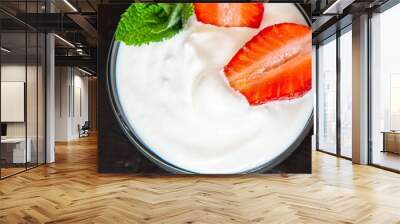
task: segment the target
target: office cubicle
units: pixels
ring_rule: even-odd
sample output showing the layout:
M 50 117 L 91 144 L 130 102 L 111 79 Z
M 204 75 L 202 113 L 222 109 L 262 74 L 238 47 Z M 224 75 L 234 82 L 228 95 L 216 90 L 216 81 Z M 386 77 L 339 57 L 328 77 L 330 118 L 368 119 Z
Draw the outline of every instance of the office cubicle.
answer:
M 0 17 L 4 22 L 0 23 L 0 44 L 1 48 L 0 65 L 0 88 L 1 92 L 0 103 L 0 117 L 2 134 L 0 148 L 0 178 L 4 178 L 37 166 L 45 162 L 45 60 L 46 56 L 45 49 L 45 34 L 24 23 L 22 17 L 27 13 L 35 13 L 43 11 L 44 1 L 21 1 L 14 5 L 8 5 L 7 1 L 0 3 Z M 14 7 L 15 12 L 9 12 L 5 9 Z

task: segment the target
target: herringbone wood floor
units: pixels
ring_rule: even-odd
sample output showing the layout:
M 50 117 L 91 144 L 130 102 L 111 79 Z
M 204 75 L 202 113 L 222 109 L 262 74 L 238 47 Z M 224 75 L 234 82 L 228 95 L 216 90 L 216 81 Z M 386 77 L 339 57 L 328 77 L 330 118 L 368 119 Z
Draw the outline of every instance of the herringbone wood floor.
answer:
M 283 176 L 279 175 L 228 177 L 136 177 L 128 175 L 105 175 L 96 173 L 96 141 L 94 137 L 66 144 L 57 144 L 57 163 L 43 166 L 4 180 L 0 182 L 0 223 L 179 223 L 374 223 L 400 223 L 400 175 L 375 168 L 366 166 L 353 165 L 348 161 L 317 152 L 313 154 L 313 175 L 295 175 Z

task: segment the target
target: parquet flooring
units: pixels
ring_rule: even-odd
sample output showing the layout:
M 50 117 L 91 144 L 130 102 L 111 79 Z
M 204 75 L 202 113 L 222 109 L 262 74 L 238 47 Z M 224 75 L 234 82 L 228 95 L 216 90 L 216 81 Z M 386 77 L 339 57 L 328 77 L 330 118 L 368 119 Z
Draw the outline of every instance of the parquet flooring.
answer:
M 368 166 L 352 165 L 350 161 L 336 158 L 316 151 L 313 155 L 313 175 L 279 175 L 257 176 L 223 177 L 141 177 L 124 174 L 97 174 L 96 169 L 96 139 L 92 137 L 66 144 L 57 144 L 56 163 L 40 167 L 7 179 L 0 181 L 0 223 L 175 223 L 326 223 L 369 223 L 373 224 L 400 223 L 400 175 Z
M 25 167 L 21 168 L 1 168 L 1 173 L 2 177 L 6 177 L 14 174 L 17 173 L 21 172 L 25 170 Z

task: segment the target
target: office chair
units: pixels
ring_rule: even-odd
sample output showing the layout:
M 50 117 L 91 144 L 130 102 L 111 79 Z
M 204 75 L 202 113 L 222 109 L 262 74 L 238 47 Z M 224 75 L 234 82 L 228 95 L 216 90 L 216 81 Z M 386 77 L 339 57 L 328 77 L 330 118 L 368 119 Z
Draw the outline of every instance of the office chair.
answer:
M 84 137 L 90 136 L 89 135 L 90 126 L 89 121 L 85 121 L 85 122 L 80 128 L 80 125 L 78 125 L 79 137 L 79 138 Z

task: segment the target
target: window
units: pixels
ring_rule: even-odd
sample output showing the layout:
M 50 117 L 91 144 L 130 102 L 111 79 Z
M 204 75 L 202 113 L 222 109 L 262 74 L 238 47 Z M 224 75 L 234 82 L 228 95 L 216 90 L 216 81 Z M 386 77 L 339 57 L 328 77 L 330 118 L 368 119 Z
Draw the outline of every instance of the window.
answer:
M 318 88 L 317 95 L 317 114 L 318 118 L 317 122 L 317 149 L 326 152 L 350 159 L 352 156 L 352 26 L 349 25 L 333 36 L 332 36 L 318 45 L 317 58 L 317 84 Z
M 400 126 L 400 66 L 398 54 L 400 47 L 399 41 L 400 37 L 400 32 L 392 27 L 398 27 L 398 21 L 400 21 L 400 6 L 399 4 L 381 13 L 374 14 L 371 20 L 371 61 L 371 82 L 370 115 L 371 125 L 370 130 L 372 145 L 370 154 L 372 164 L 396 170 L 400 170 L 400 132 L 399 134 Z
M 399 100 L 400 94 L 400 73 L 398 74 L 390 74 L 390 130 L 396 131 L 400 130 L 400 98 Z
M 318 51 L 318 122 L 318 142 L 317 149 L 332 153 L 336 153 L 336 78 L 337 74 L 336 67 L 336 38 L 334 37 L 319 46 Z
M 340 154 L 345 157 L 352 158 L 352 37 L 351 26 L 342 32 L 342 34 L 340 37 Z

